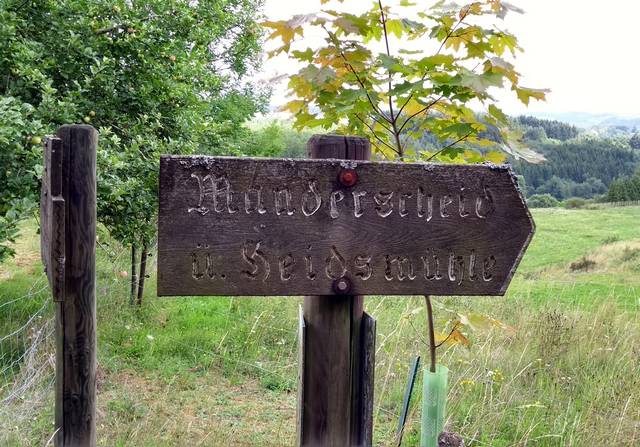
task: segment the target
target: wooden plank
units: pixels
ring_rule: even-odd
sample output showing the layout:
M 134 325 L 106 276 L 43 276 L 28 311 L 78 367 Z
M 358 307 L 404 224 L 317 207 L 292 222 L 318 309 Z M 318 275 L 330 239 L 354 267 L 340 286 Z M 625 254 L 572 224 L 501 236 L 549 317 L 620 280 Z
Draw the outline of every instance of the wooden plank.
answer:
M 352 372 L 352 348 L 351 315 L 353 314 L 354 300 L 349 296 L 321 297 L 305 297 L 304 306 L 304 313 L 306 324 L 306 334 L 302 415 L 303 435 L 301 445 L 310 446 L 350 446 L 351 432 Z
M 298 445 L 302 445 L 303 425 L 304 388 L 304 372 L 306 367 L 305 358 L 306 330 L 306 325 L 302 306 L 299 306 L 298 337 L 298 368 L 297 391 L 297 433 Z
M 259 159 L 194 156 L 163 156 L 161 160 L 158 271 L 158 294 L 162 296 L 181 295 L 326 295 L 335 293 L 333 286 L 335 280 L 344 276 L 352 282 L 351 294 L 424 295 L 503 295 L 533 233 L 534 225 L 510 168 L 496 165 L 449 165 L 360 161 Z M 351 187 L 343 186 L 337 179 L 346 168 L 357 174 L 357 183 Z M 349 148 L 343 144 L 342 152 L 363 150 L 355 146 Z
M 371 446 L 373 437 L 373 416 L 374 400 L 375 378 L 375 360 L 376 338 L 376 320 L 365 312 L 362 319 L 362 355 L 363 359 L 361 371 L 361 377 L 360 410 L 361 420 L 358 425 L 361 431 L 359 438 L 360 445 Z
M 62 141 L 57 138 L 47 138 L 44 145 L 44 164 L 40 205 L 41 239 L 41 256 L 52 292 L 54 301 L 58 301 L 64 296 L 65 239 L 65 223 L 66 219 L 65 208 L 65 201 L 62 195 L 62 170 L 63 156 Z
M 56 433 L 55 442 L 57 446 L 96 446 L 95 418 L 96 360 L 95 267 L 96 209 L 96 163 L 97 131 L 91 126 L 74 126 L 62 126 L 57 134 L 60 139 L 63 157 L 61 194 L 66 205 L 64 236 L 65 246 L 64 294 L 56 305 L 56 342 L 57 348 L 56 381 Z

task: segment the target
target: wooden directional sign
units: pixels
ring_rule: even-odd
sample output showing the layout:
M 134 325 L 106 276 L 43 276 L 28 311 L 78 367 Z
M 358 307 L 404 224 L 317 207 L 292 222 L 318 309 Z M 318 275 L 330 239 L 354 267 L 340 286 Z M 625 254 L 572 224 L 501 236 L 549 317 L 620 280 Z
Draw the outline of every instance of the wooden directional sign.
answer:
M 490 165 L 449 165 L 325 160 L 252 159 L 248 158 L 163 156 L 161 160 L 158 265 L 158 294 L 162 296 L 179 295 L 326 295 L 340 293 L 359 295 L 385 294 L 410 295 L 503 295 L 534 231 L 534 225 L 510 167 Z

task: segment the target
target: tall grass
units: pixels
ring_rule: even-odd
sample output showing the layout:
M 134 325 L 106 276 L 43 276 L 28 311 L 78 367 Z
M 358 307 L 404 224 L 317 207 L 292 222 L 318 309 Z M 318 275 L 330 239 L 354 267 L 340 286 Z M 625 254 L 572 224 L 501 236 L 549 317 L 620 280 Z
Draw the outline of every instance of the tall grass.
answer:
M 524 299 L 513 298 L 500 301 L 461 299 L 443 300 L 447 306 L 454 306 L 462 312 L 485 312 L 508 323 L 517 329 L 512 334 L 499 329 L 473 334 L 474 342 L 470 348 L 459 346 L 449 349 L 440 358 L 450 368 L 449 423 L 451 429 L 463 435 L 469 446 L 510 446 L 519 445 L 554 446 L 579 446 L 638 445 L 640 438 L 640 329 L 637 312 L 622 311 L 614 304 L 604 303 L 590 310 L 578 310 L 558 302 L 532 309 Z M 419 353 L 427 355 L 426 345 L 416 346 L 414 331 L 425 331 L 424 315 L 404 314 L 407 324 L 394 322 L 388 306 L 384 317 L 377 315 L 381 330 L 402 327 L 385 343 L 391 348 L 378 353 L 378 364 L 386 366 L 377 384 L 377 397 L 380 410 L 377 415 L 377 443 L 390 446 L 399 410 L 401 386 L 406 377 L 411 357 Z M 419 418 L 417 401 L 406 430 L 406 445 L 417 445 L 419 437 Z

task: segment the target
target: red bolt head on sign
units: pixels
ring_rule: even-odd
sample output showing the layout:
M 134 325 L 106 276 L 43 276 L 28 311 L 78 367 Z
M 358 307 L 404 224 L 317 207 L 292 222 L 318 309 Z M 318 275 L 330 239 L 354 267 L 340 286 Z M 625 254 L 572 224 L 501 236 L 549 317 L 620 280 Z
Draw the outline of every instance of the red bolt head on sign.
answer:
M 354 186 L 358 180 L 358 175 L 356 171 L 352 169 L 342 169 L 339 174 L 339 181 L 343 186 L 348 187 Z

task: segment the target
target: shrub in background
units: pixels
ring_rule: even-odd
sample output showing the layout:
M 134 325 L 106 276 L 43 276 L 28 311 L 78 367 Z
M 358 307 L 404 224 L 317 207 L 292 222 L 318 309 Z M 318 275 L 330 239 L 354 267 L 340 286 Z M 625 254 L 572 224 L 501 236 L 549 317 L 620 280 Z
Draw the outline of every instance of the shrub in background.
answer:
M 556 198 L 549 194 L 534 194 L 527 199 L 527 205 L 531 208 L 551 208 L 560 206 L 560 202 Z

